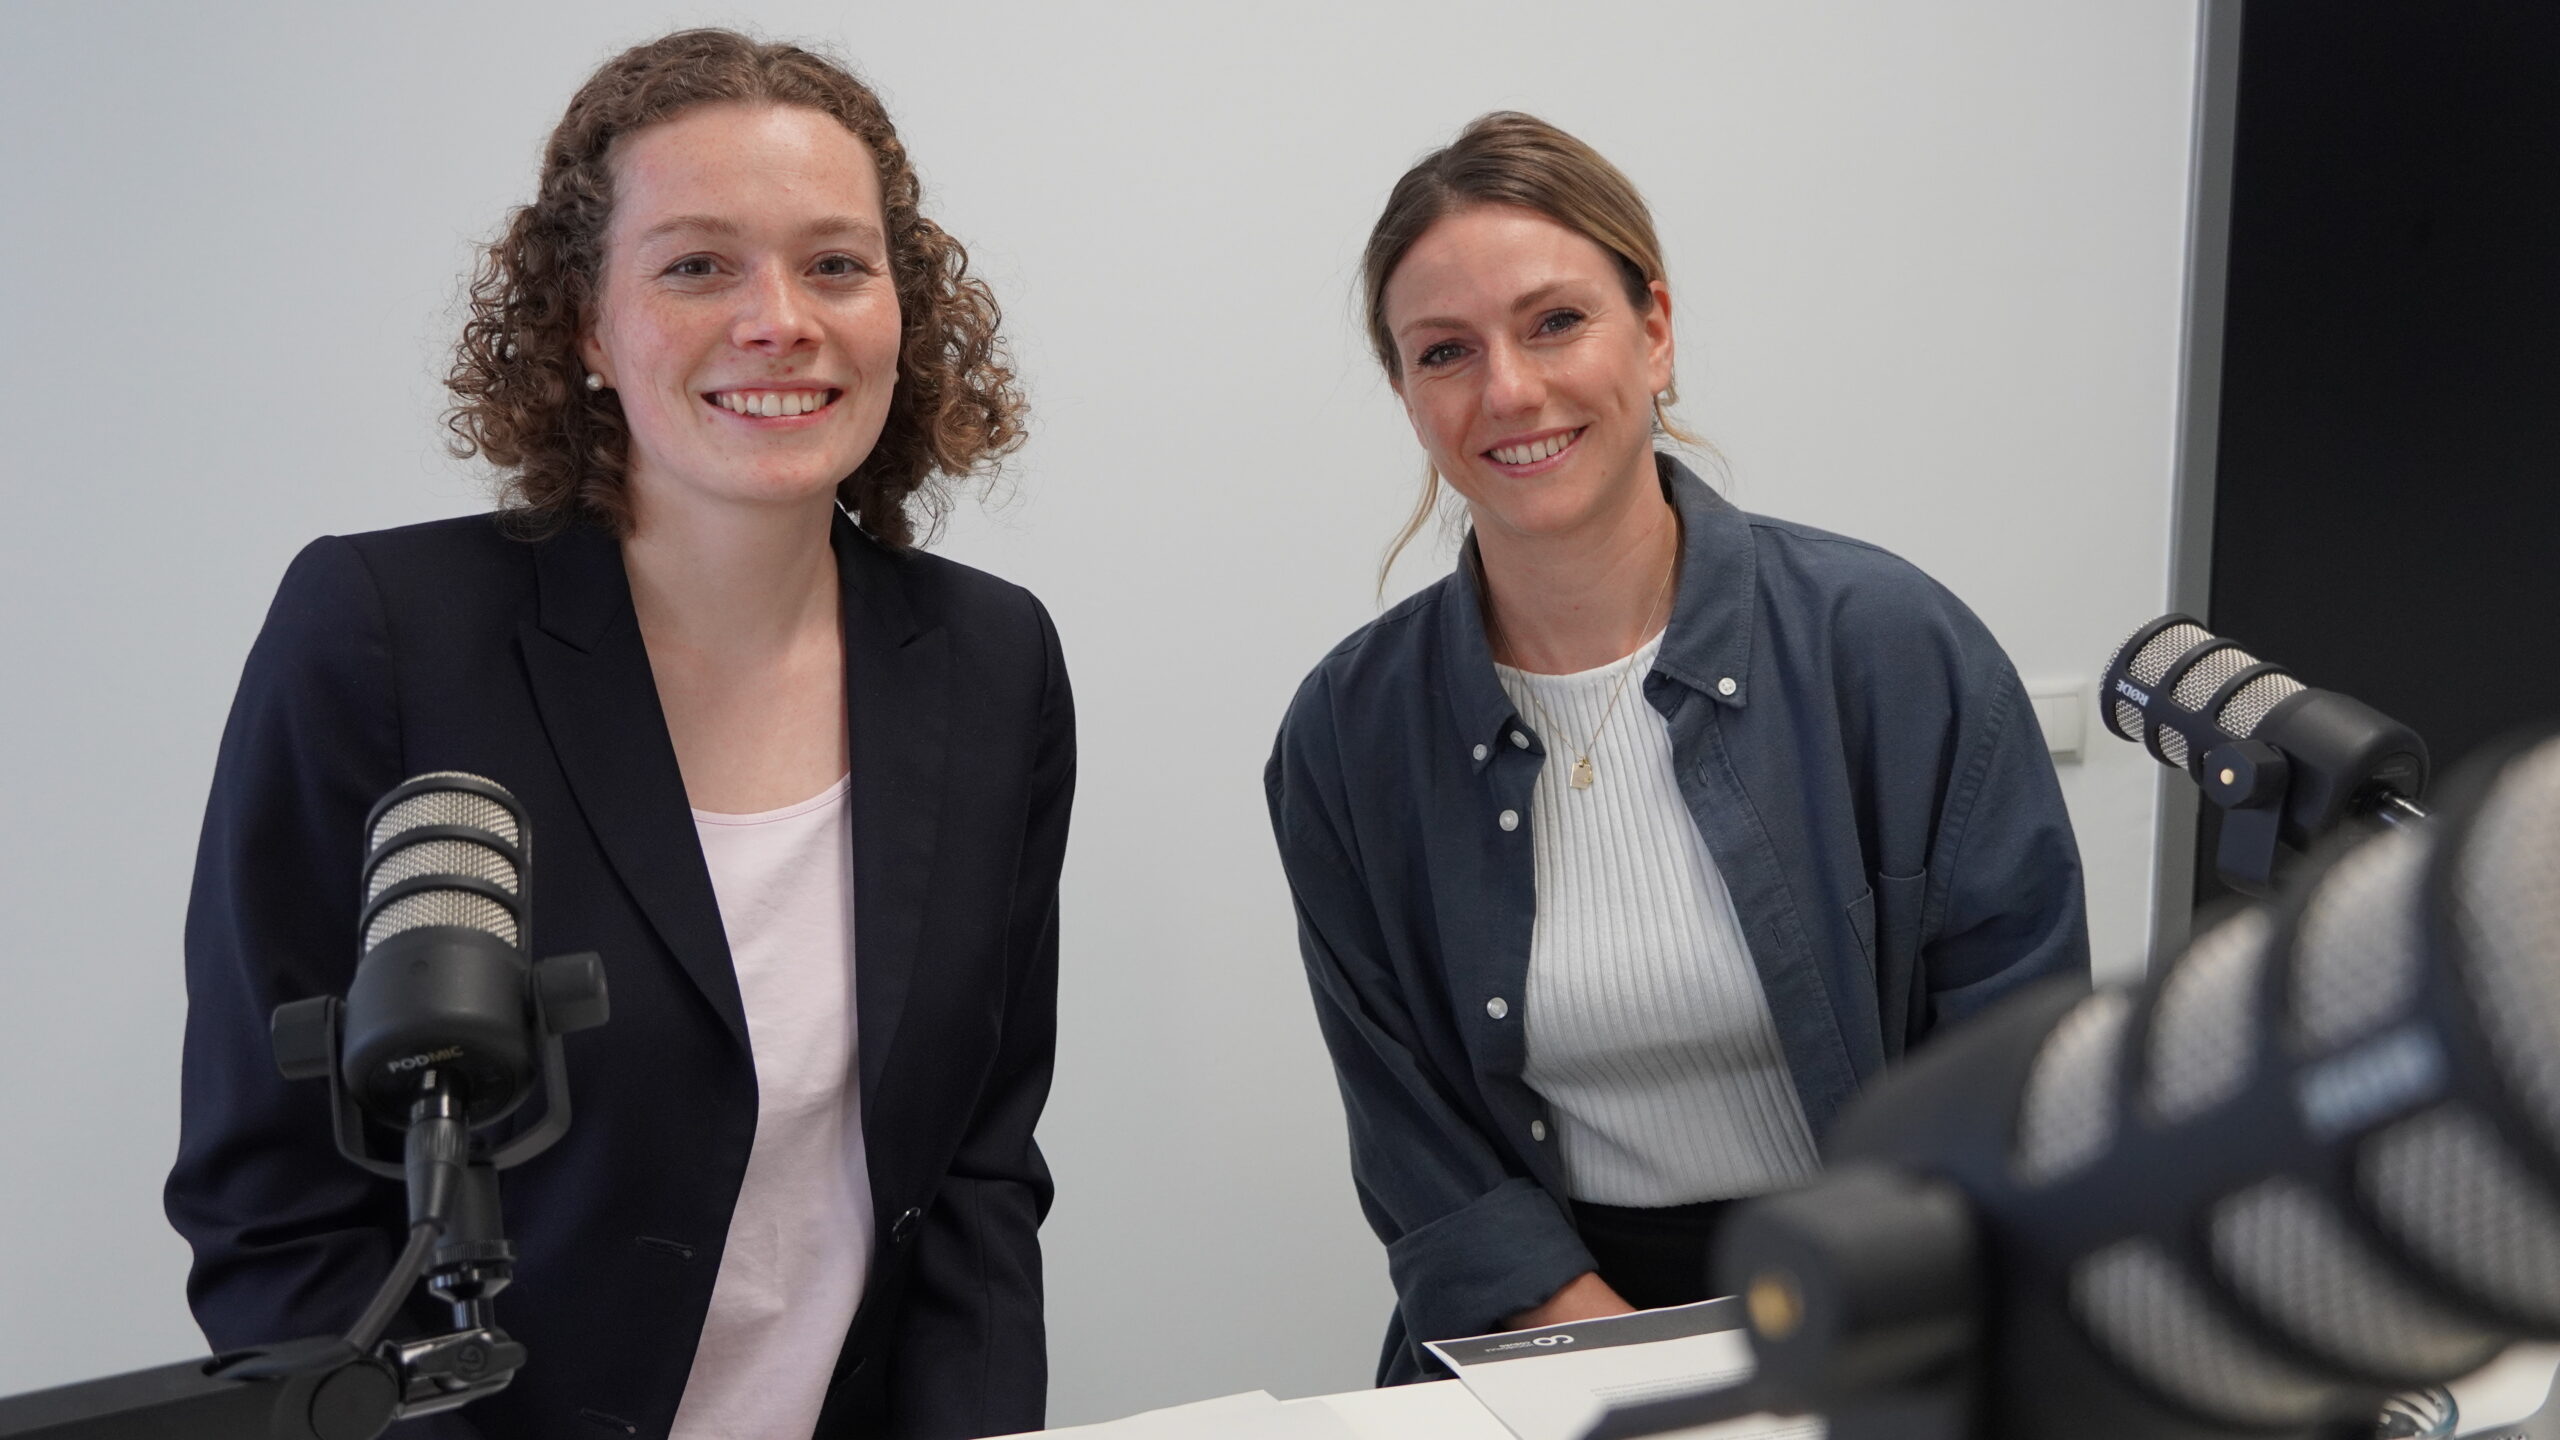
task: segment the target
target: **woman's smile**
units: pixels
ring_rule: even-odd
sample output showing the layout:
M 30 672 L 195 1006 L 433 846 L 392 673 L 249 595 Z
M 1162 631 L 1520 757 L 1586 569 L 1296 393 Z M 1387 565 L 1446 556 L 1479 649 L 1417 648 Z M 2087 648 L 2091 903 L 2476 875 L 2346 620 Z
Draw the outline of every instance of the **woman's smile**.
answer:
M 744 423 L 757 430 L 781 430 L 807 428 L 821 421 L 822 415 L 844 395 L 842 389 L 831 387 L 768 388 L 744 387 L 706 392 L 702 398 L 726 418 Z
M 1497 469 L 1514 477 L 1535 476 L 1560 467 L 1569 458 L 1588 427 L 1578 426 L 1504 441 L 1481 451 L 1484 458 Z

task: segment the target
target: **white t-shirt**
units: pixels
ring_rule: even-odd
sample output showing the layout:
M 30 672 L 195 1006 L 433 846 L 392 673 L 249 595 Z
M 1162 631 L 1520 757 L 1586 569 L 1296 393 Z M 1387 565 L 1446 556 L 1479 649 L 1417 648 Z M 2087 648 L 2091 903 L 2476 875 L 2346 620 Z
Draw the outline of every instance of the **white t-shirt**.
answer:
M 1576 1200 L 1631 1207 L 1657 1207 L 1756 1194 L 1808 1178 L 1818 1166 L 1817 1150 L 1781 1053 L 1773 1015 L 1729 891 L 1680 791 L 1667 722 L 1641 689 L 1662 644 L 1658 634 L 1625 660 L 1571 675 L 1540 675 L 1497 665 L 1497 677 L 1524 718 L 1535 718 L 1548 752 L 1531 801 L 1536 911 L 1521 1014 L 1526 1052 L 1522 1078 L 1552 1109 L 1568 1192 Z M 1595 781 L 1587 790 L 1569 784 L 1578 744 L 1591 742 Z
M 757 1126 L 707 1315 L 672 1430 L 673 1440 L 806 1440 L 814 1427 L 852 1315 L 864 1289 L 875 1229 L 860 1116 L 853 948 L 853 892 L 848 777 L 818 796 L 781 809 L 746 816 L 693 811 L 744 1005 L 758 1092 Z

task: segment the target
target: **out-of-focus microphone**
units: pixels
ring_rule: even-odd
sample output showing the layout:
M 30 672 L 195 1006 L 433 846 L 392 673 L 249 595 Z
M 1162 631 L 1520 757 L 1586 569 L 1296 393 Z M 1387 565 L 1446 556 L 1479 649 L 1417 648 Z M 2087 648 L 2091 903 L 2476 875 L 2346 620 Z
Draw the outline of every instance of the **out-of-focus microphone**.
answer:
M 2107 727 L 2123 739 L 2142 744 L 2163 763 L 2188 773 L 2225 812 L 2217 868 L 2233 888 L 2260 895 L 2270 893 L 2278 846 L 2304 852 L 2350 817 L 2371 814 L 2387 821 L 2416 819 L 2430 771 L 2427 748 L 2414 731 L 2349 696 L 2306 686 L 2277 665 L 2267 664 L 2183 614 L 2171 614 L 2140 627 L 2112 652 L 2101 682 Z
M 1765 1408 L 1826 1411 L 1834 1440 L 2048 1437 L 2113 1440 L 2367 1435 L 2386 1395 L 2467 1374 L 2520 1336 L 2560 1336 L 2560 739 L 2545 739 L 2470 774 L 2430 825 L 2385 830 L 2334 854 L 2281 902 L 2229 915 L 2145 984 L 2080 992 L 2067 981 L 2022 995 L 1926 1050 L 1851 1106 L 1826 1146 L 1830 1169 L 1810 1187 L 1746 1203 L 1718 1238 L 1718 1288 L 1744 1295 L 1761 1368 L 1744 1392 L 1721 1404 L 1669 1402 L 1615 1416 L 1594 1434 L 1637 1435 Z

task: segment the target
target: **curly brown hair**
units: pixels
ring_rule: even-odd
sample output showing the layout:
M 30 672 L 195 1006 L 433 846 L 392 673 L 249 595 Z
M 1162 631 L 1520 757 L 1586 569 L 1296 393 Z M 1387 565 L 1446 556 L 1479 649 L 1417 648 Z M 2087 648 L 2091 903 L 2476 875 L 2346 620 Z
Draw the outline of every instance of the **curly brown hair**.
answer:
M 456 401 L 445 417 L 458 458 L 483 457 L 503 473 L 501 507 L 519 533 L 538 536 L 585 518 L 627 537 L 633 521 L 627 488 L 628 430 L 616 395 L 586 390 L 577 344 L 600 291 L 604 240 L 613 205 L 612 149 L 619 138 L 706 103 L 743 102 L 810 107 L 833 118 L 864 143 L 877 164 L 903 332 L 896 385 L 882 434 L 871 451 L 838 485 L 839 498 L 863 528 L 885 543 L 904 547 L 934 530 L 950 507 L 952 480 L 991 468 L 1023 440 L 1024 400 L 998 335 L 1000 308 L 986 284 L 968 274 L 964 247 L 919 211 L 921 190 L 912 162 L 876 94 L 836 62 L 798 46 L 763 42 L 723 29 L 693 29 L 638 45 L 607 62 L 579 89 L 545 145 L 537 199 L 511 213 L 503 234 L 487 248 L 468 289 L 469 311 L 446 383 Z

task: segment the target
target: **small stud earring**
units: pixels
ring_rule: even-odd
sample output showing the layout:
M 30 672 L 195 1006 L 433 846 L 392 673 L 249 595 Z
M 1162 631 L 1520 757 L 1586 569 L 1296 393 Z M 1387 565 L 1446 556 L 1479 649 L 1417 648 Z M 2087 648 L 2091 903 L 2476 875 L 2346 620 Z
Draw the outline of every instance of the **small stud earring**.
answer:
M 585 375 L 585 388 L 591 392 L 601 392 L 605 387 L 605 382 L 600 374 L 590 372 Z

